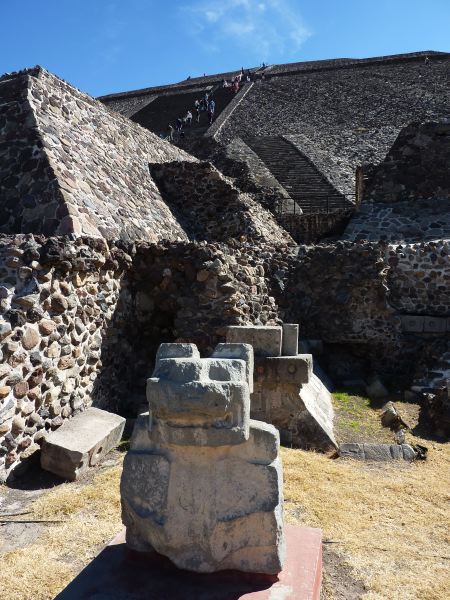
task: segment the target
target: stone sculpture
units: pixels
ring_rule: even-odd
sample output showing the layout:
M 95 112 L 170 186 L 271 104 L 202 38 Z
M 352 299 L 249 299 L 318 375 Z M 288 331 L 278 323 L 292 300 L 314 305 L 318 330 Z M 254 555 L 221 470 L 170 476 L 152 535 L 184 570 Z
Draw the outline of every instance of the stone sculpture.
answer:
M 235 569 L 247 572 L 275 574 L 281 571 L 283 562 L 282 479 L 278 432 L 272 425 L 250 420 L 250 390 L 253 374 L 253 350 L 249 344 L 219 344 L 210 358 L 200 359 L 197 347 L 191 344 L 162 344 L 158 350 L 154 372 L 147 385 L 149 411 L 139 417 L 132 437 L 131 448 L 125 459 L 121 485 L 122 517 L 127 529 L 126 539 L 129 547 L 138 551 L 155 551 L 168 557 L 180 568 L 201 572 Z
M 227 326 L 226 331 L 226 340 L 230 343 L 248 343 L 253 346 L 255 358 L 255 368 L 254 387 L 251 391 L 251 417 L 273 424 L 279 430 L 282 443 L 310 449 L 329 451 L 337 448 L 333 427 L 334 414 L 331 395 L 322 381 L 313 371 L 312 354 L 298 354 L 299 324 L 286 323 L 281 326 Z

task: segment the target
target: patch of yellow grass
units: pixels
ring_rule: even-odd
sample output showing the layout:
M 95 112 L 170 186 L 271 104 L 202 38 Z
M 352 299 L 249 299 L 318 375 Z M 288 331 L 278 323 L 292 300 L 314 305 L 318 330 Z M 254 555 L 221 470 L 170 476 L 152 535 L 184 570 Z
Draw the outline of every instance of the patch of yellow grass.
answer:
M 121 529 L 119 484 L 121 469 L 120 465 L 95 476 L 91 484 L 86 486 L 76 483 L 63 484 L 40 497 L 33 505 L 33 518 L 54 520 L 63 519 L 63 523 L 55 525 L 48 525 L 49 529 L 32 545 L 7 553 L 1 557 L 1 597 L 10 600 L 51 600 L 75 577 L 78 572 L 96 556 L 100 547 L 112 539 Z
M 334 461 L 317 453 L 283 449 L 285 484 L 286 518 L 292 521 L 298 520 L 298 508 L 302 512 L 301 519 L 308 524 L 323 528 L 324 537 L 341 543 L 331 546 L 352 565 L 355 577 L 364 581 L 369 591 L 364 600 L 445 600 L 449 597 L 450 581 L 448 570 L 450 565 L 449 532 L 448 527 L 450 515 L 448 500 L 450 488 L 450 445 L 432 447 L 427 462 L 411 464 L 397 463 L 374 465 L 356 461 Z
M 402 462 L 375 465 L 354 461 L 331 460 L 322 454 L 288 449 L 282 449 L 285 479 L 286 521 L 298 521 L 324 529 L 324 538 L 341 543 L 332 546 L 353 569 L 355 578 L 363 580 L 369 590 L 363 600 L 447 600 L 450 587 L 448 573 L 450 551 L 448 525 L 450 516 L 447 502 L 450 489 L 450 444 L 431 447 L 428 461 L 411 465 Z M 63 523 L 49 526 L 45 534 L 29 546 L 3 555 L 1 559 L 1 597 L 10 600 L 49 600 L 55 597 L 121 528 L 119 486 L 121 464 L 95 476 L 90 484 L 70 483 L 59 486 L 39 498 L 32 507 L 34 517 L 41 519 L 64 519 Z

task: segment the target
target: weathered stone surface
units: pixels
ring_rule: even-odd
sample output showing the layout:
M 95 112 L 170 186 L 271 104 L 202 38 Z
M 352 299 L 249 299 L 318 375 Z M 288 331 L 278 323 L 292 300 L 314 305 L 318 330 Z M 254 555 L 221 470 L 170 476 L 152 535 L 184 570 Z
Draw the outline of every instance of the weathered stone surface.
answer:
M 281 352 L 282 330 L 281 326 L 231 326 L 227 328 L 226 333 L 227 343 L 243 343 L 250 344 L 253 348 L 255 356 L 280 356 Z
M 245 360 L 246 368 L 247 381 L 250 393 L 253 393 L 253 383 L 254 357 L 253 348 L 249 344 L 241 343 L 236 344 L 229 343 L 225 344 L 218 344 L 214 350 L 211 358 L 223 358 L 230 359 L 235 358 Z
M 162 356 L 172 354 L 177 358 L 159 358 L 147 390 L 150 412 L 141 414 L 136 424 L 130 450 L 125 459 L 121 487 L 123 521 L 127 527 L 127 544 L 137 551 L 153 549 L 167 556 L 180 568 L 202 572 L 230 569 L 273 574 L 281 571 L 283 556 L 282 525 L 282 482 L 281 463 L 278 456 L 279 440 L 276 430 L 272 426 L 249 420 L 249 404 L 248 371 L 244 360 L 235 358 L 237 354 L 249 356 L 249 348 L 226 344 L 217 350 L 211 359 L 180 357 L 184 348 L 163 348 Z M 225 353 L 233 357 L 221 357 Z
M 99 462 L 107 453 L 119 443 L 123 432 L 125 421 L 123 417 L 95 408 L 90 408 L 85 411 L 66 421 L 63 427 L 47 435 L 42 445 L 41 462 L 41 467 L 66 479 L 75 480 L 82 473 Z
M 251 399 L 251 416 L 256 419 L 264 420 L 275 425 L 280 432 L 281 441 L 286 444 L 326 451 L 337 447 L 333 431 L 333 422 L 334 414 L 330 394 L 318 377 L 313 374 L 312 365 L 312 356 L 308 354 L 298 354 L 294 356 L 256 356 L 255 361 L 255 376 L 254 387 Z M 237 340 L 251 338 L 251 326 L 246 327 L 227 328 L 227 340 L 230 330 Z M 290 350 L 296 345 L 298 325 L 289 330 L 294 333 Z M 261 328 L 255 327 L 256 332 Z
M 299 328 L 298 324 L 293 324 L 283 323 L 282 328 L 282 356 L 296 356 L 298 353 L 298 346 Z
M 22 343 L 23 347 L 27 350 L 31 350 L 38 344 L 40 340 L 40 336 L 37 330 L 34 327 L 28 326 L 24 329 L 24 334 L 22 338 Z
M 411 446 L 407 444 L 392 444 L 394 445 L 384 444 L 354 443 L 347 443 L 339 445 L 339 456 L 346 458 L 351 458 L 361 460 L 382 461 L 403 460 L 411 461 L 415 459 L 417 454 Z

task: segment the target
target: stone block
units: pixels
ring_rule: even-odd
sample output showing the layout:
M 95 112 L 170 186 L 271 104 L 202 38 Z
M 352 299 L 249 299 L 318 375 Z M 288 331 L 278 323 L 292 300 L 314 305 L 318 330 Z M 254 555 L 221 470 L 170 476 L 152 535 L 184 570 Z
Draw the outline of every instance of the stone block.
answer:
M 195 344 L 181 343 L 162 343 L 159 347 L 156 356 L 156 362 L 162 359 L 169 358 L 200 358 L 199 352 Z
M 226 339 L 227 343 L 243 343 L 252 345 L 255 356 L 281 356 L 282 330 L 281 326 L 230 326 L 226 328 Z
M 424 317 L 424 333 L 442 333 L 446 331 L 446 319 L 438 317 Z
M 387 444 L 374 444 L 364 443 L 363 445 L 364 451 L 364 456 L 365 460 L 380 461 L 388 461 L 398 459 L 402 457 L 401 452 L 391 452 L 391 445 Z
M 125 421 L 124 417 L 92 407 L 68 420 L 57 430 L 48 434 L 42 445 L 41 460 L 41 467 L 65 479 L 73 480 L 77 479 L 79 475 L 98 463 L 105 455 L 119 443 L 124 429 Z
M 292 324 L 284 323 L 282 326 L 282 356 L 296 356 L 298 353 L 299 324 Z
M 282 477 L 278 433 L 272 425 L 249 420 L 250 402 L 247 361 L 235 356 L 252 356 L 251 346 L 229 347 L 222 345 L 212 358 L 203 359 L 186 357 L 159 358 L 147 388 L 149 412 L 141 414 L 137 420 L 131 443 L 131 448 L 125 460 L 121 483 L 122 517 L 127 529 L 127 545 L 137 551 L 154 550 L 166 556 L 179 568 L 204 573 L 232 569 L 258 573 L 277 574 L 282 567 L 284 549 L 282 523 Z M 170 348 L 165 348 L 164 357 L 171 353 Z
M 246 363 L 246 375 L 250 393 L 254 392 L 253 391 L 254 354 L 251 344 L 235 343 L 226 344 L 222 343 L 217 345 L 212 355 L 212 358 L 225 358 L 229 359 L 234 358 L 244 360 Z
M 194 443 L 194 435 L 197 445 L 208 446 L 240 443 L 248 439 L 248 420 L 250 408 L 249 404 L 248 373 L 246 360 L 234 358 L 158 358 L 153 375 L 147 382 L 147 397 L 152 418 L 155 422 L 155 435 L 165 435 L 173 444 L 188 445 Z M 169 421 L 171 428 L 158 429 L 158 422 Z M 251 354 L 251 346 L 241 348 L 241 354 Z M 165 348 L 165 355 L 170 352 L 170 348 Z
M 265 381 L 278 382 L 284 384 L 296 384 L 300 385 L 308 382 L 312 374 L 312 356 L 309 354 L 300 354 L 302 355 L 275 357 L 257 357 L 255 360 L 255 382 Z
M 331 395 L 320 379 L 313 373 L 308 383 L 302 385 L 299 392 L 299 396 L 303 409 L 298 411 L 294 426 L 295 436 L 292 441 L 299 446 L 327 451 L 338 447 L 334 434 L 333 426 L 334 414 Z
M 339 455 L 344 458 L 351 458 L 359 460 L 381 461 L 404 460 L 411 461 L 415 459 L 416 453 L 412 447 L 407 444 L 381 444 L 359 443 L 344 443 L 339 446 Z
M 344 443 L 339 446 L 339 456 L 346 458 L 351 458 L 360 460 L 364 460 L 364 451 L 363 444 L 357 443 Z
M 406 315 L 401 317 L 402 329 L 403 331 L 413 333 L 419 333 L 423 332 L 424 328 L 424 316 L 416 316 Z

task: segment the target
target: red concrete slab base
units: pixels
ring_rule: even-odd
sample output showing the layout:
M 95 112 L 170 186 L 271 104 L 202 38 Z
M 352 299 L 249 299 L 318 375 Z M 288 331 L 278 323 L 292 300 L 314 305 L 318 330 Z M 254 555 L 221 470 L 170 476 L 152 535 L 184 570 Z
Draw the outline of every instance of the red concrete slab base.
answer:
M 129 551 L 126 547 L 123 530 L 54 600 L 319 600 L 322 574 L 322 537 L 321 530 L 287 525 L 285 529 L 286 543 L 286 554 L 284 570 L 276 578 L 233 571 L 226 571 L 210 574 L 199 574 L 178 569 L 166 558 L 156 553 L 143 554 Z

